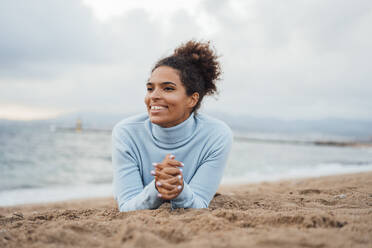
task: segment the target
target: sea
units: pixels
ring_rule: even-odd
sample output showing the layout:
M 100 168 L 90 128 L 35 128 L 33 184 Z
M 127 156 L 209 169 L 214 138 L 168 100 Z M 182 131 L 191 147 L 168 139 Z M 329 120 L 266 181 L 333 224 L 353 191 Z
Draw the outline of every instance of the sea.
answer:
M 84 198 L 112 196 L 111 134 L 111 130 L 78 130 L 45 125 L 19 123 L 15 125 L 0 124 L 0 206 L 10 206 L 22 204 L 52 202 Z M 343 146 L 313 145 L 312 140 L 350 140 L 350 137 L 315 136 L 311 135 L 265 134 L 238 131 L 234 131 L 234 141 L 222 181 L 222 185 L 253 183 L 286 179 L 312 177 L 372 171 L 372 147 L 360 146 Z

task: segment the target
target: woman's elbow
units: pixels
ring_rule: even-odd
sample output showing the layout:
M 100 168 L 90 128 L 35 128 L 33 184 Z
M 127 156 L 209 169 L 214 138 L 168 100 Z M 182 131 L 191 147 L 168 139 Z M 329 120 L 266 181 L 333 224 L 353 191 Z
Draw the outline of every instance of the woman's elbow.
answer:
M 122 203 L 124 204 L 120 204 L 119 207 L 119 211 L 122 212 L 126 212 L 135 211 L 136 209 L 131 208 L 127 205 L 129 204 Z

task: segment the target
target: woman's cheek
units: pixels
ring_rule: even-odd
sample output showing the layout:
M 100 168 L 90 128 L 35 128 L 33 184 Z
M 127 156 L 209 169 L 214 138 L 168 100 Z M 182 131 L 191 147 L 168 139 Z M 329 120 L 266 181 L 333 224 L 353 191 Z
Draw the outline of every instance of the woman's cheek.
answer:
M 170 106 L 173 106 L 181 103 L 182 101 L 182 96 L 180 96 L 177 94 L 173 94 L 172 96 L 168 96 L 167 100 L 167 104 Z

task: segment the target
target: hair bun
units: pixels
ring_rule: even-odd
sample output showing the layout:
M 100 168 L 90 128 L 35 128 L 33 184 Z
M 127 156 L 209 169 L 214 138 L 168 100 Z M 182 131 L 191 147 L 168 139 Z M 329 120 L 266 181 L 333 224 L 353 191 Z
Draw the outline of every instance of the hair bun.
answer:
M 198 54 L 194 53 L 193 52 L 192 57 L 194 60 L 199 60 L 200 56 Z
M 213 49 L 210 48 L 210 41 L 206 42 L 198 42 L 194 40 L 190 40 L 174 50 L 173 56 L 179 56 L 183 57 L 188 60 L 197 67 L 201 74 L 205 82 L 205 94 L 212 94 L 216 92 L 216 80 L 220 79 L 221 71 L 220 65 L 218 61 L 218 57 Z
M 210 42 L 199 42 L 194 40 L 190 40 L 175 49 L 173 54 L 161 59 L 157 62 L 152 70 L 152 72 L 157 68 L 161 66 L 167 66 L 179 71 L 179 78 L 185 87 L 187 96 L 190 96 L 196 92 L 200 95 L 197 104 L 193 107 L 192 111 L 196 112 L 198 110 L 205 95 L 212 95 L 217 92 L 216 81 L 220 79 L 221 70 L 215 50 L 210 47 Z

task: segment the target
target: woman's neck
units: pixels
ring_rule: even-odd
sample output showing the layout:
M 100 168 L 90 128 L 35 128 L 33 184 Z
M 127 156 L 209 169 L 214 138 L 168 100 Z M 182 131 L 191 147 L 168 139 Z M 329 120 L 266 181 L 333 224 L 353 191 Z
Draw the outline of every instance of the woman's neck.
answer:
M 156 124 L 151 123 L 151 127 L 153 136 L 158 140 L 164 143 L 176 143 L 181 141 L 187 138 L 194 132 L 195 126 L 195 122 L 194 113 L 191 113 L 187 118 L 178 124 L 170 127 L 163 127 Z

